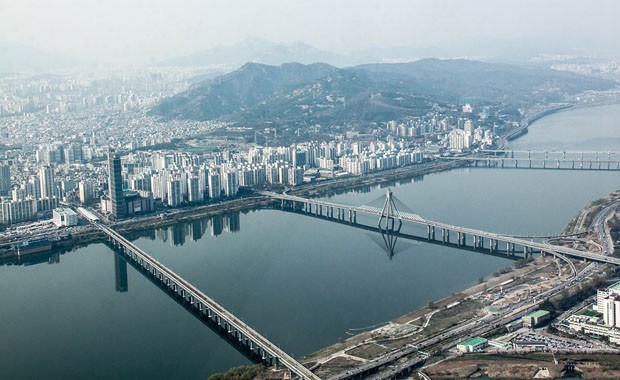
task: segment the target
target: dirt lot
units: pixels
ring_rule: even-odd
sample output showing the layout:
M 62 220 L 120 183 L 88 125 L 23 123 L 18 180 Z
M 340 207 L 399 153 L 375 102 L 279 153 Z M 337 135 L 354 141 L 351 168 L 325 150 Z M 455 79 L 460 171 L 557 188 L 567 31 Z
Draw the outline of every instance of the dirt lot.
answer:
M 566 375 L 568 370 L 574 367 L 574 375 L 580 375 L 585 379 L 620 379 L 620 360 L 617 355 L 606 355 L 600 354 L 586 355 L 580 354 L 570 355 L 555 355 L 555 359 L 551 354 L 509 355 L 503 356 L 493 355 L 471 354 L 452 359 L 424 368 L 423 372 L 433 379 L 460 379 L 473 378 L 483 374 L 492 379 L 522 379 L 543 378 L 556 378 Z

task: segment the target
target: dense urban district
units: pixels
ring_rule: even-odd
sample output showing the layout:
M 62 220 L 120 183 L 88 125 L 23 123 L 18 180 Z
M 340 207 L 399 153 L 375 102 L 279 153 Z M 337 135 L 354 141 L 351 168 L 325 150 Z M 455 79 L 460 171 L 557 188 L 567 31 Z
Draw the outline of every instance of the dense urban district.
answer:
M 271 66 L 249 63 L 233 72 L 209 79 L 194 70 L 167 67 L 120 73 L 92 73 L 28 76 L 7 73 L 0 77 L 0 256 L 5 264 L 19 264 L 34 256 L 109 237 L 116 239 L 125 251 L 135 249 L 118 234 L 234 210 L 300 203 L 304 211 L 334 217 L 334 207 L 302 200 L 345 189 L 469 165 L 506 166 L 532 165 L 532 152 L 516 160 L 508 142 L 527 133 L 530 122 L 564 109 L 620 102 L 616 63 L 608 64 L 606 75 L 592 76 L 565 71 L 458 60 L 424 60 L 405 64 L 383 64 L 338 68 L 325 64 Z M 330 379 L 415 377 L 423 379 L 465 378 L 486 375 L 492 378 L 552 378 L 576 372 L 587 378 L 620 378 L 620 285 L 613 260 L 596 260 L 597 256 L 613 258 L 620 231 L 619 192 L 585 207 L 558 237 L 547 237 L 539 244 L 586 252 L 595 260 L 576 260 L 544 247 L 536 257 L 525 244 L 523 257 L 488 278 L 480 278 L 478 285 L 328 347 L 299 361 L 316 376 Z M 596 157 L 572 156 L 570 152 L 538 152 L 541 167 L 576 168 L 618 170 L 610 152 L 596 152 Z M 240 368 L 215 378 L 246 376 L 261 378 L 305 377 L 293 365 Z M 389 198 L 379 216 L 406 220 L 404 214 L 390 214 Z M 266 364 L 288 363 L 288 359 L 265 354 L 261 357 Z M 499 252 L 498 247 L 487 247 L 474 235 L 473 248 Z M 435 224 L 415 219 L 428 224 L 429 239 L 435 239 Z M 238 328 L 239 342 L 253 335 Z M 465 233 L 458 232 L 458 246 L 465 245 Z M 514 243 L 509 243 L 505 255 L 514 255 Z M 345 209 L 338 209 L 338 220 L 346 220 Z M 356 210 L 348 209 L 350 223 Z

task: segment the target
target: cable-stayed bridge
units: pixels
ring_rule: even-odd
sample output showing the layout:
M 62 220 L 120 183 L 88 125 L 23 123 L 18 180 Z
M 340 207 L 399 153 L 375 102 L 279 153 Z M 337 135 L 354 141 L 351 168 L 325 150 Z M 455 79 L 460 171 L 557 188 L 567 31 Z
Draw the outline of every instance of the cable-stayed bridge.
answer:
M 317 199 L 309 199 L 293 195 L 264 191 L 258 193 L 279 202 L 281 208 L 290 208 L 307 213 L 318 215 L 351 223 L 357 223 L 357 214 L 365 214 L 377 217 L 379 228 L 386 230 L 394 230 L 404 222 L 425 226 L 427 230 L 427 238 L 430 242 L 439 240 L 449 244 L 452 238 L 459 245 L 466 246 L 469 238 L 470 246 L 476 249 L 497 252 L 501 244 L 506 246 L 506 253 L 510 255 L 521 251 L 524 257 L 528 257 L 533 253 L 538 253 L 564 256 L 589 261 L 620 265 L 620 259 L 566 247 L 528 240 L 522 238 L 443 223 L 426 219 L 417 214 L 398 210 L 395 199 L 391 191 L 387 192 L 383 207 L 346 205 Z

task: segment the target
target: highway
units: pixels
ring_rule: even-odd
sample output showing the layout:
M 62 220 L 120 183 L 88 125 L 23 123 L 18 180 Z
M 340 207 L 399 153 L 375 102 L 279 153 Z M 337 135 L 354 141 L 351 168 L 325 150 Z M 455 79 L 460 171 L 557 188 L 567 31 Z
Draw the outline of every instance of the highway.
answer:
M 606 223 L 606 221 L 612 214 L 620 205 L 620 200 L 619 202 L 615 202 L 607 206 L 601 211 L 596 216 L 592 223 L 595 228 L 600 243 L 603 249 L 603 255 L 609 255 L 613 250 L 614 245 Z

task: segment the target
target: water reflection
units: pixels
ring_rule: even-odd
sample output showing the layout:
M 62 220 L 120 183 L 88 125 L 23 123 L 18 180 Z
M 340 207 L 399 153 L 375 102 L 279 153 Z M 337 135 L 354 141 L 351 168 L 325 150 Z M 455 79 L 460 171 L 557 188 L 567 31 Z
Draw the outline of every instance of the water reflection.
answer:
M 116 278 L 115 287 L 117 292 L 128 292 L 128 281 L 127 266 L 127 262 L 124 258 L 117 254 L 114 255 L 115 269 L 115 280 Z
M 134 232 L 129 234 L 130 238 L 146 237 L 151 240 L 158 240 L 164 242 L 169 242 L 171 246 L 181 246 L 185 244 L 188 239 L 195 242 L 201 240 L 207 233 L 212 237 L 217 237 L 224 233 L 235 233 L 240 231 L 240 212 L 236 211 L 197 220 L 186 222 L 179 222 L 173 225 L 161 227 L 144 231 Z
M 416 175 L 416 176 L 405 178 L 400 179 L 371 185 L 362 185 L 351 188 L 345 187 L 331 191 L 325 193 L 322 197 L 328 198 L 336 195 L 343 194 L 362 194 L 369 193 L 377 188 L 381 189 L 394 187 L 406 185 L 412 183 L 422 182 L 424 179 L 424 175 Z
M 28 266 L 40 264 L 55 264 L 60 263 L 60 256 L 71 250 L 58 251 L 60 250 L 53 250 L 55 251 L 37 253 L 25 255 L 5 257 L 0 259 L 0 265 L 2 266 L 17 265 Z

